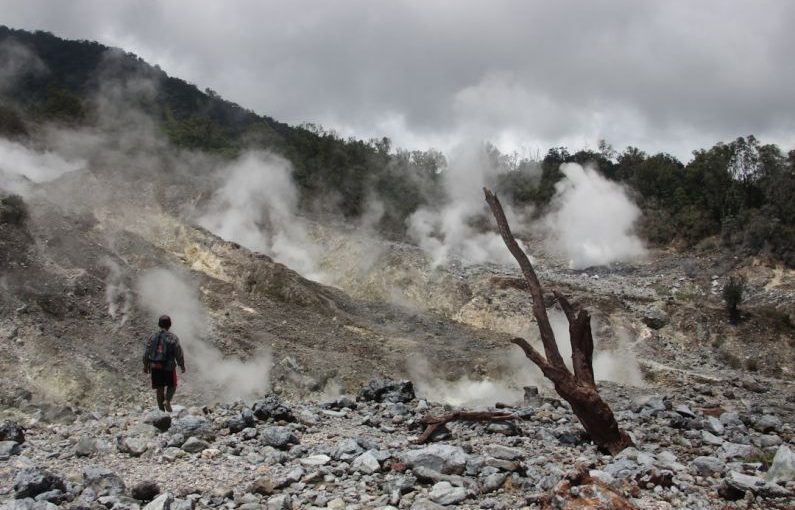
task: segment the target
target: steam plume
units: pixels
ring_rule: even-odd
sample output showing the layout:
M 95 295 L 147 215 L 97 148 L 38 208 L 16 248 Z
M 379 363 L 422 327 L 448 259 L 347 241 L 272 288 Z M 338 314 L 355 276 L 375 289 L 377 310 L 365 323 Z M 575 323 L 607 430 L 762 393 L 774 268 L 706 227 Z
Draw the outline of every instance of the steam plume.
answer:
M 448 202 L 439 208 L 423 207 L 419 209 L 408 218 L 408 233 L 411 239 L 430 255 L 433 266 L 443 265 L 451 258 L 459 258 L 468 263 L 480 263 L 491 262 L 507 264 L 511 262 L 511 258 L 498 235 L 492 232 L 482 232 L 473 226 L 473 221 L 484 212 L 484 203 L 481 189 L 500 171 L 490 159 L 483 144 L 466 144 L 453 153 L 448 167 L 443 174 L 443 180 L 448 197 Z
M 199 220 L 200 224 L 223 238 L 236 242 L 250 249 L 264 253 L 309 278 L 323 279 L 318 270 L 319 249 L 310 239 L 304 222 L 297 216 L 298 204 L 298 194 L 291 177 L 291 164 L 285 159 L 267 152 L 248 152 L 222 171 L 228 177 L 215 194 L 208 208 Z
M 645 249 L 640 239 L 632 233 L 633 224 L 640 216 L 640 210 L 629 198 L 622 186 L 608 180 L 591 168 L 585 168 L 572 162 L 561 166 L 564 178 L 556 184 L 556 193 L 552 204 L 554 211 L 544 219 L 554 246 L 569 258 L 571 268 L 580 268 L 637 258 L 645 254 Z

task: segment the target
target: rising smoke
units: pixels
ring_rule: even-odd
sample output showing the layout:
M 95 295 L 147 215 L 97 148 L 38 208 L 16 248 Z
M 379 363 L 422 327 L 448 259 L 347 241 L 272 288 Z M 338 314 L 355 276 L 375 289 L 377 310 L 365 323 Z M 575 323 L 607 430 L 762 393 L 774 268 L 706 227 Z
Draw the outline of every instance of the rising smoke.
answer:
M 0 189 L 27 197 L 32 193 L 35 184 L 53 180 L 65 174 L 80 169 L 86 163 L 80 159 L 66 159 L 57 153 L 49 151 L 35 151 L 20 143 L 0 138 Z
M 201 225 L 225 239 L 236 242 L 252 250 L 264 253 L 311 279 L 322 280 L 323 276 L 318 269 L 319 247 L 310 240 L 305 222 L 298 215 L 298 192 L 291 176 L 291 163 L 285 159 L 267 152 L 249 152 L 222 170 L 221 174 L 226 176 L 224 182 L 214 195 L 211 202 L 199 219 Z
M 430 257 L 433 267 L 444 265 L 452 258 L 461 259 L 464 263 L 476 264 L 489 262 L 507 264 L 513 261 L 499 236 L 491 231 L 483 231 L 474 225 L 475 220 L 484 214 L 485 203 L 482 192 L 482 188 L 491 184 L 491 180 L 501 171 L 489 157 L 484 144 L 470 143 L 460 146 L 451 156 L 448 167 L 444 171 L 442 177 L 448 201 L 440 207 L 421 207 L 407 219 L 409 237 L 421 247 Z M 511 209 L 507 207 L 506 214 L 513 217 Z
M 568 258 L 572 268 L 578 269 L 639 258 L 645 254 L 643 243 L 633 232 L 633 225 L 642 213 L 619 184 L 609 181 L 593 169 L 569 162 L 560 168 L 565 177 L 556 184 L 556 192 L 551 207 L 553 211 L 544 220 L 552 245 Z
M 137 294 L 139 303 L 148 313 L 151 324 L 156 324 L 158 317 L 165 313 L 172 317 L 172 331 L 180 338 L 189 372 L 197 374 L 191 376 L 206 390 L 228 399 L 253 397 L 270 389 L 271 352 L 268 348 L 244 360 L 226 356 L 209 341 L 213 333 L 207 313 L 198 298 L 198 289 L 185 277 L 176 272 L 161 268 L 147 271 L 137 280 Z

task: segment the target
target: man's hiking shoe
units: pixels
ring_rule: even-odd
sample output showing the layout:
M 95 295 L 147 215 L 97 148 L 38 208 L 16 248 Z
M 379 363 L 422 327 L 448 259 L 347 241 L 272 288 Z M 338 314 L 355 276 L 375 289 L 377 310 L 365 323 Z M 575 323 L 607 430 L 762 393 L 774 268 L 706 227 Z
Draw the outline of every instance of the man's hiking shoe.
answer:
M 164 404 L 164 410 L 170 413 L 171 411 L 172 413 L 172 408 L 169 401 L 165 401 Z

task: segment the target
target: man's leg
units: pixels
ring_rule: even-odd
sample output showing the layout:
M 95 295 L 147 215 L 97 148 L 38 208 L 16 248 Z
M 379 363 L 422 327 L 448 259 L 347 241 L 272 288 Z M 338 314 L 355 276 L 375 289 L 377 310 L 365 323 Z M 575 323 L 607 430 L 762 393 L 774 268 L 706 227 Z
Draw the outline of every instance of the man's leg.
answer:
M 172 385 L 166 387 L 166 392 L 164 406 L 166 411 L 171 412 L 172 410 L 171 405 L 171 401 L 176 391 L 176 387 Z
M 166 410 L 165 409 L 164 404 L 165 397 L 164 395 L 165 391 L 165 388 L 161 386 L 156 388 L 156 395 L 158 408 L 162 411 Z

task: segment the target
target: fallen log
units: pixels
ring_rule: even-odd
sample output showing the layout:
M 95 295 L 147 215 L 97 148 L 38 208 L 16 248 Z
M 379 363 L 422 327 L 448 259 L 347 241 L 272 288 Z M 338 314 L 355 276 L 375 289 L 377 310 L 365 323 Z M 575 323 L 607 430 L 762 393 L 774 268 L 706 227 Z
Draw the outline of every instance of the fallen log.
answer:
M 436 429 L 440 426 L 449 422 L 454 421 L 487 422 L 509 421 L 518 417 L 513 413 L 490 411 L 472 411 L 458 410 L 450 413 L 439 416 L 425 416 L 420 421 L 421 424 L 426 425 L 424 432 L 414 441 L 417 445 L 426 443 Z

